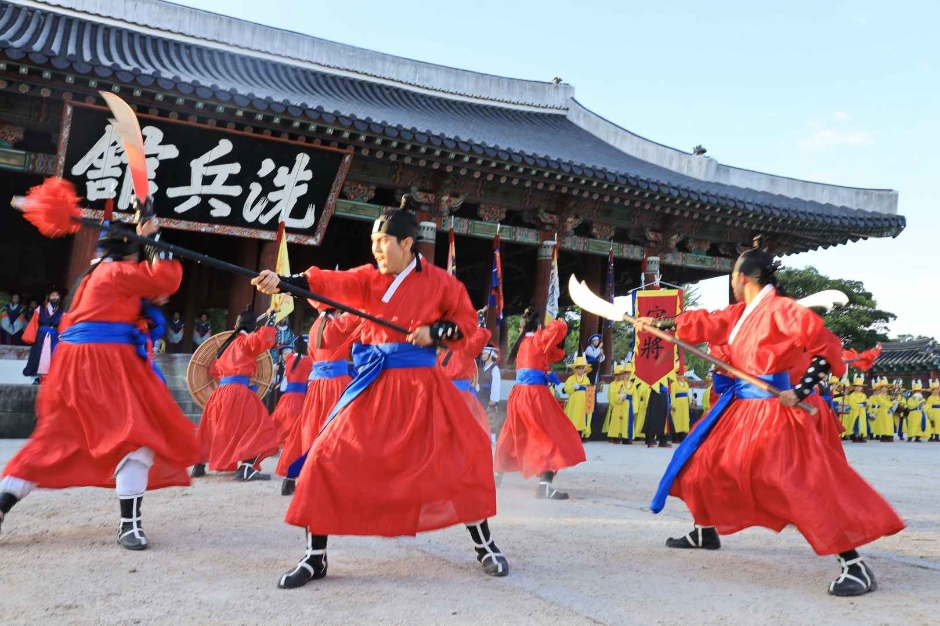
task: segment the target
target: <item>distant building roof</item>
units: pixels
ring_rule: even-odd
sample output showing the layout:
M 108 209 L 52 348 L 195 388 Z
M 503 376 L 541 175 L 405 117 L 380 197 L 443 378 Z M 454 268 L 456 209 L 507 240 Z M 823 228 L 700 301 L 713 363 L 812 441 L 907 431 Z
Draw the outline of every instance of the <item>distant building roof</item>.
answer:
M 907 224 L 897 213 L 897 192 L 883 189 L 858 189 L 797 180 L 721 165 L 711 157 L 694 155 L 652 142 L 621 128 L 579 105 L 571 85 L 499 77 L 400 58 L 156 0 L 46 0 L 0 3 L 0 49 L 10 58 L 50 64 L 59 69 L 229 103 L 237 106 L 336 124 L 355 130 L 515 164 L 556 170 L 560 173 L 631 186 L 707 204 L 729 206 L 743 215 L 765 220 L 796 219 L 840 235 L 820 238 L 820 244 L 872 236 L 896 236 Z
M 872 367 L 872 372 L 920 372 L 934 370 L 940 370 L 940 345 L 933 339 L 905 342 L 890 342 L 882 344 L 882 351 Z

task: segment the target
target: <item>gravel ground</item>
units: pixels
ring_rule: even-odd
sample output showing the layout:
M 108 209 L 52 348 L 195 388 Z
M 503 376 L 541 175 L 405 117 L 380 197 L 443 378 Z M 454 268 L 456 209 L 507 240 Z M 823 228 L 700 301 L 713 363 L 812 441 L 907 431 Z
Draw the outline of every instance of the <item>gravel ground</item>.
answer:
M 289 500 L 279 495 L 279 482 L 235 484 L 229 476 L 210 476 L 188 489 L 166 489 L 146 496 L 143 512 L 152 550 L 130 554 L 116 546 L 117 501 L 109 490 L 37 491 L 10 513 L 0 536 L 0 623 L 31 624 L 53 621 L 74 624 L 293 624 L 309 621 L 319 624 L 823 624 L 937 624 L 936 598 L 940 575 L 940 510 L 936 477 L 940 474 L 940 445 L 909 443 L 849 445 L 851 463 L 895 505 L 910 526 L 901 534 L 875 543 L 863 551 L 878 577 L 879 592 L 854 600 L 827 597 L 825 587 L 839 572 L 834 558 L 817 558 L 796 530 L 774 533 L 758 528 L 725 538 L 721 551 L 697 553 L 664 549 L 664 538 L 686 533 L 692 520 L 682 503 L 672 499 L 664 512 L 654 517 L 646 507 L 672 451 L 588 443 L 588 462 L 561 474 L 555 484 L 573 496 L 568 502 L 535 500 L 533 483 L 508 475 L 499 491 L 499 515 L 491 523 L 498 544 L 507 555 L 513 568 L 508 578 L 488 579 L 475 561 L 467 532 L 459 527 L 406 539 L 331 538 L 329 578 L 296 591 L 277 590 L 277 576 L 294 565 L 303 552 L 303 532 L 282 522 Z M 0 465 L 6 462 L 23 442 L 0 439 Z

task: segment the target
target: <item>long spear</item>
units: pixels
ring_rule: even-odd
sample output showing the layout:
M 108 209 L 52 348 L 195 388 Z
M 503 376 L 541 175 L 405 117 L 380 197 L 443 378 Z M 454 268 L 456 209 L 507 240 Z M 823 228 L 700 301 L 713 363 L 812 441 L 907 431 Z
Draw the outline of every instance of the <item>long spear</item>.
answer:
M 655 327 L 647 326 L 642 330 L 677 346 L 709 362 L 736 377 L 776 397 L 781 395 L 782 391 L 758 377 L 749 374 L 685 342 L 673 335 Z M 569 280 L 569 295 L 575 303 L 583 309 L 600 316 L 615 321 L 622 321 L 633 324 L 637 321 L 634 317 L 628 315 L 611 302 L 604 300 L 595 294 L 572 274 Z M 817 414 L 817 409 L 806 402 L 800 402 L 796 405 L 812 415 Z
M 54 191 L 57 197 L 36 199 L 30 196 L 13 198 L 10 205 L 24 213 L 26 218 L 46 236 L 58 237 L 76 232 L 81 228 L 86 228 L 109 232 L 135 242 L 171 252 L 176 256 L 251 279 L 260 276 L 258 272 L 211 257 L 173 244 L 139 235 L 114 223 L 104 224 L 92 219 L 81 217 L 74 192 L 69 182 L 59 179 L 49 179 L 42 186 L 52 184 L 63 188 Z M 281 281 L 278 288 L 295 296 L 319 302 L 336 309 L 368 320 L 374 323 L 407 335 L 411 330 L 311 291 Z M 71 197 L 67 192 L 71 188 Z M 73 196 L 76 202 L 70 202 Z

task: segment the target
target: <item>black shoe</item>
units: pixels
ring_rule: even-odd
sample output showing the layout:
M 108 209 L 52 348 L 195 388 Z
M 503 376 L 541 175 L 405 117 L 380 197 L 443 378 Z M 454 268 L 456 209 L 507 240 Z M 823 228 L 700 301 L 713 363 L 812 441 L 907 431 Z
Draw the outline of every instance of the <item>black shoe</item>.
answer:
M 540 499 L 565 500 L 569 499 L 569 493 L 561 492 L 553 488 L 552 484 L 549 482 L 540 482 L 540 483 L 537 489 L 536 497 Z
M 281 496 L 292 496 L 295 492 L 295 487 L 296 483 L 295 479 L 285 478 L 282 483 L 281 492 Z
M 141 518 L 140 509 L 143 496 L 120 497 L 121 521 L 118 536 L 118 543 L 126 549 L 135 551 L 144 550 L 150 546 L 141 526 Z
M 488 527 L 488 519 L 480 523 L 466 525 L 473 541 L 477 559 L 481 564 L 485 573 L 494 577 L 503 577 L 508 575 L 509 571 L 508 561 L 498 548 L 493 540 Z
M 716 550 L 721 548 L 720 538 L 715 527 L 707 527 L 697 526 L 685 536 L 678 538 L 668 538 L 665 545 L 670 548 L 685 549 L 695 549 Z
M 234 480 L 240 482 L 263 481 L 270 481 L 272 478 L 270 474 L 263 473 L 255 469 L 252 464 L 242 463 L 239 467 L 235 475 Z
M 669 442 L 665 441 L 661 441 L 658 445 L 659 448 L 671 448 L 673 447 Z
M 293 570 L 289 571 L 280 578 L 278 585 L 279 589 L 292 589 L 301 587 L 313 580 L 323 579 L 327 574 L 328 564 L 325 543 L 326 538 L 312 535 L 307 532 L 307 548 L 304 557 Z M 314 548 L 318 545 L 318 540 L 322 540 L 323 548 Z
M 876 590 L 877 584 L 873 572 L 860 557 L 847 561 L 839 555 L 838 560 L 842 570 L 841 575 L 830 584 L 828 591 L 830 595 L 845 597 L 858 596 Z
M 6 515 L 19 500 L 9 492 L 0 493 L 0 526 L 1 528 Z
M 190 475 L 191 478 L 198 478 L 206 476 L 206 464 L 198 464 L 193 466 Z

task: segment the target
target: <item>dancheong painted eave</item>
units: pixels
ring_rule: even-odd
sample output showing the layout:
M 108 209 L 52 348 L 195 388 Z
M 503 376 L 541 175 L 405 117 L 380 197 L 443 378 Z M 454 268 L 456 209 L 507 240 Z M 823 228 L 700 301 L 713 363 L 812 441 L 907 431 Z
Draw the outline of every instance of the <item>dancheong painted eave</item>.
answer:
M 866 237 L 897 236 L 907 223 L 897 212 L 897 191 L 851 188 L 797 180 L 722 165 L 713 158 L 689 154 L 648 140 L 615 125 L 578 104 L 571 85 L 512 79 L 455 69 L 383 54 L 156 0 L 51 0 L 0 2 L 0 49 L 6 56 L 117 81 L 330 124 L 523 167 L 547 169 L 608 184 L 626 185 L 733 210 L 756 220 L 796 220 L 832 233 L 830 243 Z

